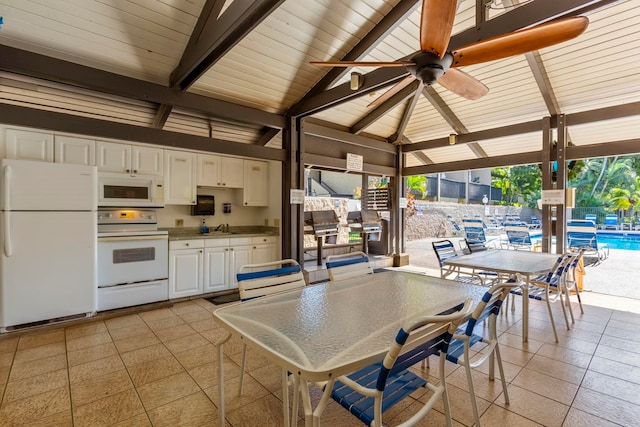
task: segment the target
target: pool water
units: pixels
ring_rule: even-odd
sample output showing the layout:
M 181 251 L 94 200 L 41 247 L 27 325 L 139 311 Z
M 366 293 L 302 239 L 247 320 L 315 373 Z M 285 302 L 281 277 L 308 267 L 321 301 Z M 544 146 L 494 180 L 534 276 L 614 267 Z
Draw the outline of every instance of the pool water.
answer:
M 640 251 L 640 234 L 636 233 L 607 233 L 597 232 L 598 243 L 600 244 L 607 243 L 610 249 L 618 249 Z

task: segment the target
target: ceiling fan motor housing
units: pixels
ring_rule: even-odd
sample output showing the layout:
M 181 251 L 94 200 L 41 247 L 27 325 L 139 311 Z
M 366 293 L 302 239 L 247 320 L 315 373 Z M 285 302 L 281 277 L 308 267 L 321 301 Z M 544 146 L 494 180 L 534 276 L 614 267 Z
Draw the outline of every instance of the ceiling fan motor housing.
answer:
M 426 85 L 431 85 L 449 69 L 453 60 L 453 56 L 447 52 L 442 59 L 435 55 L 429 52 L 421 52 L 410 59 L 416 64 L 407 66 L 408 70 Z

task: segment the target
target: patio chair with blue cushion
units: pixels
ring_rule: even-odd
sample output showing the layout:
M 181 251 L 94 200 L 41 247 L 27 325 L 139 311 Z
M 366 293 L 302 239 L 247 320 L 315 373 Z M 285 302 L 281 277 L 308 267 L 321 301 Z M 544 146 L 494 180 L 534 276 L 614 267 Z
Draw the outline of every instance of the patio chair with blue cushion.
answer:
M 587 220 L 593 221 L 594 225 L 598 226 L 597 221 L 597 215 L 595 214 L 586 214 L 584 219 Z
M 452 425 L 445 378 L 445 360 L 451 335 L 451 325 L 457 323 L 471 314 L 472 302 L 469 298 L 460 309 L 451 314 L 419 317 L 406 323 L 398 332 L 383 360 L 346 376 L 338 377 L 333 386 L 331 397 L 355 416 L 367 426 L 381 427 L 383 413 L 402 401 L 412 393 L 421 388 L 426 388 L 432 392 L 428 399 L 424 396 L 420 399 L 422 405 L 402 426 L 414 425 L 430 411 L 438 400 L 442 397 L 447 427 Z M 439 355 L 439 384 L 433 384 L 408 369 L 431 355 Z M 331 388 L 333 379 L 326 385 Z
M 496 280 L 498 276 L 495 272 L 475 271 L 468 272 L 453 266 L 445 265 L 444 262 L 459 256 L 453 244 L 450 240 L 432 241 L 432 246 L 437 257 L 440 266 L 441 278 L 450 279 L 466 283 L 484 285 L 488 282 L 492 282 Z
M 454 229 L 454 235 L 459 234 L 457 233 L 462 233 L 462 229 L 461 227 L 454 218 L 450 215 L 448 215 L 447 218 Z
M 587 257 L 594 260 L 590 263 L 595 266 L 609 257 L 609 247 L 607 243 L 598 243 L 596 224 L 590 220 L 570 220 L 567 224 L 567 243 L 569 249 L 574 249 L 584 248 L 585 262 L 588 262 Z
M 573 253 L 566 253 L 559 256 L 553 267 L 547 273 L 530 280 L 530 283 L 526 283 L 519 287 L 513 289 L 511 293 L 519 295 L 524 295 L 523 289 L 528 290 L 528 298 L 546 302 L 550 320 L 555 338 L 555 342 L 559 342 L 551 306 L 552 302 L 559 301 L 562 309 L 568 331 L 570 327 L 563 299 L 564 289 L 562 282 L 568 266 L 573 257 Z
M 569 309 L 572 323 L 575 323 L 575 320 L 572 307 L 570 303 L 570 295 L 572 291 L 576 294 L 581 314 L 584 314 L 577 277 L 580 261 L 586 249 L 583 247 L 572 253 L 572 257 L 566 266 L 562 282 L 564 289 L 566 300 L 565 302 Z
M 475 422 L 476 427 L 480 427 L 480 421 L 474 389 L 471 370 L 489 361 L 489 380 L 493 381 L 495 377 L 494 372 L 494 365 L 496 360 L 497 362 L 504 396 L 505 403 L 509 405 L 509 397 L 498 342 L 498 336 L 496 328 L 496 319 L 503 303 L 508 297 L 511 290 L 521 285 L 514 280 L 493 285 L 484 295 L 482 301 L 478 303 L 470 317 L 465 324 L 457 328 L 448 350 L 446 357 L 449 361 L 465 367 Z M 472 355 L 470 348 L 479 342 L 484 344 L 483 348 Z M 485 335 L 482 323 L 488 319 L 488 327 Z
M 471 219 L 468 218 L 463 220 L 463 224 L 465 236 L 465 240 L 470 243 L 477 246 L 492 246 L 494 241 L 497 240 L 494 238 L 487 238 L 485 234 L 485 226 L 484 222 L 480 219 L 475 218 Z
M 242 266 L 237 274 L 238 289 L 241 301 L 244 301 L 276 293 L 299 288 L 304 287 L 306 284 L 301 267 L 298 262 L 292 259 L 285 259 L 266 263 L 256 264 L 249 264 Z M 283 372 L 283 403 L 284 419 L 287 420 L 286 425 L 288 425 L 289 414 L 288 389 L 286 386 L 287 382 L 287 373 L 285 369 Z M 246 364 L 247 347 L 244 345 L 241 366 L 239 388 L 239 393 L 241 396 L 243 389 L 243 383 Z M 297 399 L 298 395 L 297 390 L 294 393 L 294 413 L 297 413 Z
M 605 221 L 604 228 L 605 230 L 609 229 L 618 230 L 619 226 L 618 222 L 618 218 L 616 214 L 607 214 L 605 217 Z
M 358 251 L 345 254 L 327 256 L 326 261 L 326 267 L 331 281 L 333 282 L 374 273 L 367 255 L 363 252 Z

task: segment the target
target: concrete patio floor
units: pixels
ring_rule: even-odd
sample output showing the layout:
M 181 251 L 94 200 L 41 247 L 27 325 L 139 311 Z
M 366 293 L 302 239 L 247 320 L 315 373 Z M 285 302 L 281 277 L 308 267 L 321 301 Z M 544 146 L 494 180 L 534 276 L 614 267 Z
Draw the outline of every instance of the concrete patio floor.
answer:
M 584 278 L 584 290 L 592 293 L 624 297 L 640 300 L 640 251 L 622 250 L 611 249 L 609 258 L 596 266 L 586 267 L 586 274 Z M 444 238 L 430 238 L 419 240 L 410 241 L 406 243 L 406 253 L 408 253 L 411 266 L 421 269 L 425 269 L 428 274 L 435 275 L 439 274 L 438 262 L 432 247 L 431 242 Z M 447 237 L 458 247 L 461 237 Z

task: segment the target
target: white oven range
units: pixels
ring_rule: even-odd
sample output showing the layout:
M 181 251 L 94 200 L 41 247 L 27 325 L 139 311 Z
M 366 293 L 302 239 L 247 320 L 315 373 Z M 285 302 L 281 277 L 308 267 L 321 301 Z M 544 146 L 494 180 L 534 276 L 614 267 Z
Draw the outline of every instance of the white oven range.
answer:
M 99 209 L 98 214 L 98 260 L 97 264 L 98 278 L 97 307 L 98 311 L 108 310 L 166 300 L 168 299 L 168 232 L 157 230 L 157 218 L 155 210 L 145 209 L 117 208 L 113 209 Z

